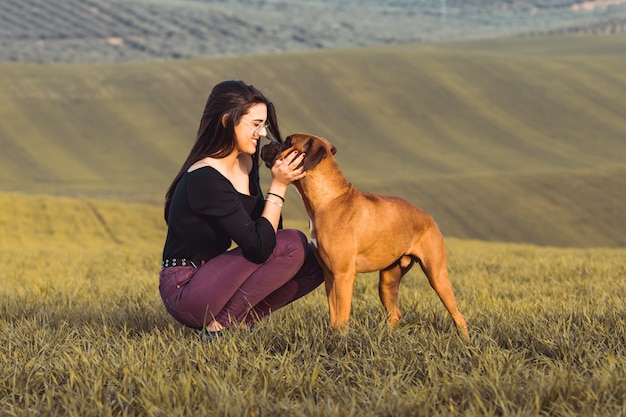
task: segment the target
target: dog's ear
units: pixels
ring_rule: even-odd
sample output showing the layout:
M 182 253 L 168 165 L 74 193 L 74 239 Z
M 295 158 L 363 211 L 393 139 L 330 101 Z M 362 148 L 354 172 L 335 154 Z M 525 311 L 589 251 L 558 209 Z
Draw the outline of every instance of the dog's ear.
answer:
M 319 140 L 320 140 L 329 148 L 332 155 L 335 155 L 337 151 L 336 147 L 326 139 L 324 138 L 319 138 Z
M 305 171 L 312 169 L 318 165 L 327 155 L 327 150 L 322 141 L 314 137 L 310 137 L 307 145 L 306 156 L 304 160 L 303 166 Z

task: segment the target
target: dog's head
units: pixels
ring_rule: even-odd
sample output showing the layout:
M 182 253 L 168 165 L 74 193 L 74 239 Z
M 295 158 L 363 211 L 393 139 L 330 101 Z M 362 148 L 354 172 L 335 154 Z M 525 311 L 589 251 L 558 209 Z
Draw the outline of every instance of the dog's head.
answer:
M 264 146 L 261 150 L 261 158 L 269 169 L 274 165 L 275 161 L 284 157 L 295 150 L 306 155 L 303 164 L 305 171 L 311 170 L 316 166 L 325 158 L 336 153 L 336 148 L 325 139 L 320 137 L 305 133 L 296 133 L 287 137 L 283 143 L 273 142 Z

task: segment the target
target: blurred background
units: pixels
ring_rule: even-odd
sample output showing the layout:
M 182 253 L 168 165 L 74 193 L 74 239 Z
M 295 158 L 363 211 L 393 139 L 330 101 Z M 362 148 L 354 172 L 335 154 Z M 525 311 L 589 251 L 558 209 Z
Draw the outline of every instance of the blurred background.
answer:
M 622 0 L 275 0 L 1 0 L 0 5 L 0 60 L 14 62 L 102 62 L 171 59 L 250 54 L 347 47 L 501 37 L 549 35 L 569 33 L 623 33 L 626 29 L 626 2 Z
M 626 239 L 626 1 L 612 0 L 375 0 L 309 1 L 245 0 L 0 0 L 0 192 L 139 203 L 154 207 L 158 218 L 165 191 L 191 147 L 208 92 L 217 81 L 239 77 L 259 87 L 276 103 L 283 136 L 300 130 L 326 137 L 339 149 L 336 158 L 348 179 L 363 190 L 402 196 L 432 213 L 447 237 L 579 247 L 625 247 Z M 298 195 L 291 189 L 284 213 L 286 220 L 306 230 L 307 219 Z

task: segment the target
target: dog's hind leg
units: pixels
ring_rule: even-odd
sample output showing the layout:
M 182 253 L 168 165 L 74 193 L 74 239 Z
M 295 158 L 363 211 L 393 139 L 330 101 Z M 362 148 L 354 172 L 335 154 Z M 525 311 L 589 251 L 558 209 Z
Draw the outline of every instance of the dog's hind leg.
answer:
M 464 317 L 458 309 L 452 286 L 447 269 L 446 252 L 444 240 L 438 228 L 433 228 L 427 232 L 426 240 L 421 242 L 417 250 L 417 256 L 419 260 L 421 268 L 427 277 L 431 286 L 437 294 L 454 321 L 458 332 L 461 336 L 467 339 L 469 338 L 466 322 Z
M 385 309 L 390 320 L 391 326 L 395 327 L 401 318 L 401 313 L 398 302 L 399 287 L 402 278 L 412 266 L 414 262 L 412 258 L 408 256 L 404 256 L 389 267 L 384 269 L 379 272 L 379 293 L 380 299 Z

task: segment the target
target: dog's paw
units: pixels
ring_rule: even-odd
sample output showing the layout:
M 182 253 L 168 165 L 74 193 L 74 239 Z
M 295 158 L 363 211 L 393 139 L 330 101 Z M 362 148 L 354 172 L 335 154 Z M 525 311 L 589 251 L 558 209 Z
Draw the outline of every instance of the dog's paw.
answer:
M 464 319 L 461 319 L 463 320 L 456 323 L 456 330 L 459 336 L 465 341 L 469 341 L 470 339 L 469 332 L 467 326 L 467 325 Z

